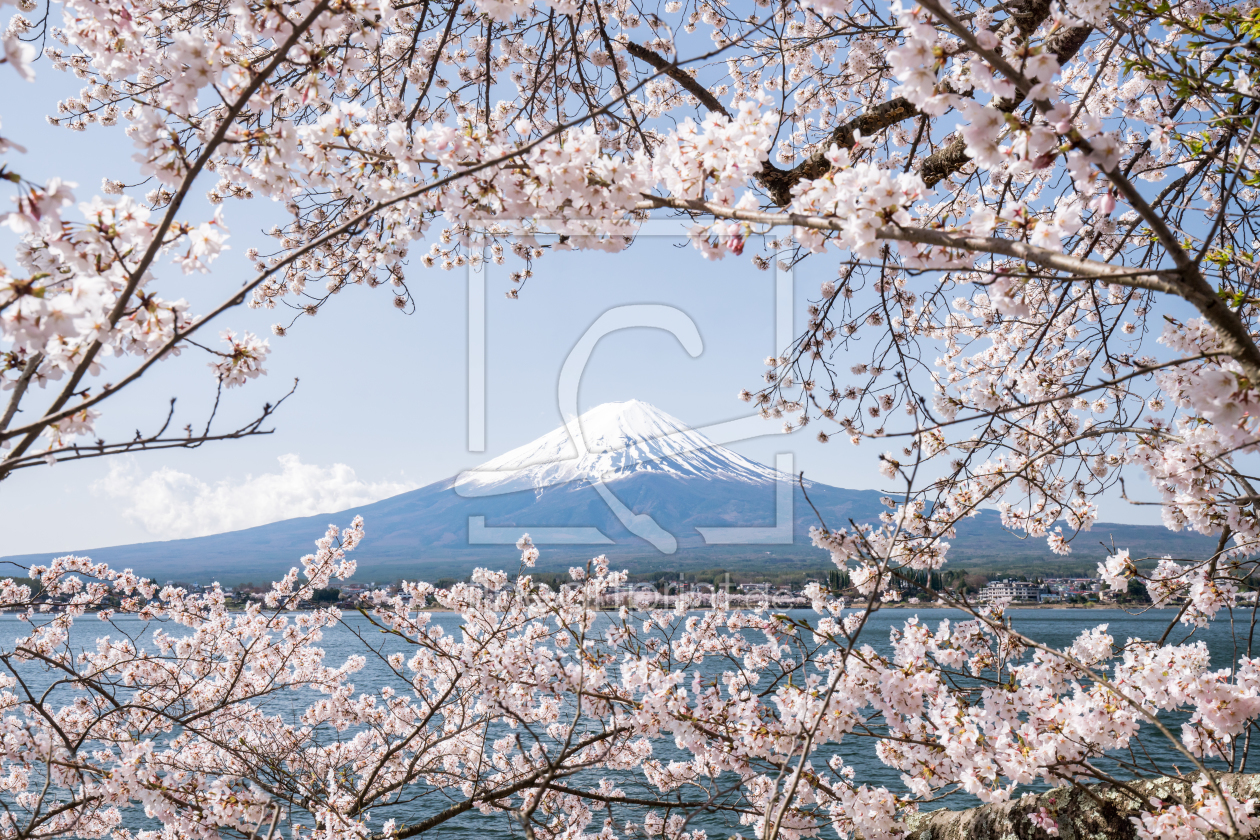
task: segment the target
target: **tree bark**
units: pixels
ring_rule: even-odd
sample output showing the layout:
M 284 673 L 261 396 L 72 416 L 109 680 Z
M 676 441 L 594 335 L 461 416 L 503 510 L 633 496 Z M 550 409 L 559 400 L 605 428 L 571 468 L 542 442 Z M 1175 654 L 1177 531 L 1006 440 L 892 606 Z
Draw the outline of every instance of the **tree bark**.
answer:
M 961 134 L 956 134 L 950 142 L 922 160 L 918 168 L 919 173 L 928 187 L 932 187 L 962 168 L 971 159 L 966 151 L 966 143 Z M 1045 46 L 1061 64 L 1066 64 L 1080 49 L 1093 31 L 1092 25 L 1059 30 L 1046 39 Z M 1025 100 L 1024 94 L 1017 92 L 1012 99 L 1000 99 L 992 104 L 996 109 L 1005 113 L 1013 113 Z
M 1049 840 L 1049 834 L 1030 820 L 1028 816 L 1045 807 L 1059 827 L 1058 840 L 1132 840 L 1137 837 L 1132 817 L 1150 808 L 1149 799 L 1154 797 L 1168 803 L 1192 803 L 1194 798 L 1191 789 L 1198 776 L 1164 777 L 1128 782 L 1123 785 L 1105 784 L 1057 788 L 1038 795 L 961 811 L 939 810 L 917 814 L 907 820 L 906 840 Z M 1217 776 L 1220 786 L 1241 801 L 1260 797 L 1260 774 L 1231 774 Z M 1260 831 L 1248 836 L 1260 837 Z

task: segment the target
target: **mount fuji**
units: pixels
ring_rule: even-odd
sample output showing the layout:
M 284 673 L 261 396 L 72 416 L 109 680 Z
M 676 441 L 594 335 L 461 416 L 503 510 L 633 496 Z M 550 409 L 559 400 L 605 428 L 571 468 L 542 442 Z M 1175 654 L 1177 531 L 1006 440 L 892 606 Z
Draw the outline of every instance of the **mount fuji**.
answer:
M 539 569 L 563 568 L 602 553 L 633 572 L 697 569 L 821 569 L 830 564 L 826 554 L 810 545 L 808 529 L 819 522 L 814 507 L 830 527 L 873 521 L 886 510 L 879 492 L 842 489 L 807 480 L 803 491 L 786 461 L 782 472 L 743 457 L 648 403 L 634 400 L 597 406 L 550 433 L 457 476 L 368 505 L 205 537 L 74 551 L 155 579 L 232 583 L 274 579 L 292 567 L 330 523 L 347 524 L 356 513 L 365 517 L 367 537 L 355 553 L 360 578 L 380 580 L 466 574 L 476 564 L 512 569 L 518 556 L 512 545 L 526 531 L 542 551 Z M 1022 540 L 1003 529 L 995 512 L 987 511 L 960 526 L 950 557 L 969 568 L 1053 559 L 1042 540 Z M 1101 540 L 1132 548 L 1135 555 L 1173 552 L 1184 557 L 1212 550 L 1209 539 L 1150 526 L 1096 524 L 1093 534 L 1077 539 L 1073 559 L 1089 561 L 1105 556 Z M 5 558 L 26 566 L 58 555 L 48 554 Z
M 754 484 L 773 482 L 782 477 L 778 472 L 717 445 L 704 435 L 644 401 L 634 400 L 600 405 L 546 435 L 460 475 L 455 482 L 456 490 L 467 496 L 486 496 L 592 480 L 617 481 L 647 473 L 660 473 L 678 478 L 729 481 Z

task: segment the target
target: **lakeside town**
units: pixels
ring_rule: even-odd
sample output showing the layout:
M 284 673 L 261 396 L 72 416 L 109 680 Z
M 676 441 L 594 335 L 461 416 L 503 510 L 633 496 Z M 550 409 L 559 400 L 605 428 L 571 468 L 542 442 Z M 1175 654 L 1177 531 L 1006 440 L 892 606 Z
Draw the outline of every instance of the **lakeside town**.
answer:
M 600 601 L 599 607 L 676 608 L 681 597 L 689 608 L 708 608 L 718 604 L 751 609 L 765 604 L 780 609 L 807 608 L 812 604 L 811 592 L 823 591 L 848 597 L 856 607 L 862 600 L 844 573 L 835 572 L 786 584 L 763 581 L 738 582 L 725 575 L 717 581 L 659 579 L 630 582 L 609 591 Z M 1004 577 L 987 581 L 982 575 L 961 575 L 935 579 L 927 583 L 935 591 L 949 590 L 961 593 L 972 603 L 1004 603 L 1018 607 L 1056 607 L 1143 606 L 1151 603 L 1142 581 L 1133 578 L 1125 591 L 1114 592 L 1098 577 Z M 348 582 L 336 587 L 316 591 L 314 599 L 302 603 L 304 607 L 336 605 L 344 609 L 353 609 L 374 590 L 398 593 L 401 583 Z M 905 606 L 944 605 L 944 601 L 926 597 L 926 591 L 912 582 L 900 581 L 894 586 L 900 597 L 884 606 Z M 267 588 L 250 584 L 222 587 L 229 607 L 243 608 L 251 601 L 262 601 Z M 1233 597 L 1236 605 L 1256 604 L 1257 591 L 1240 591 Z M 554 589 L 565 589 L 576 585 L 558 580 L 545 581 Z M 211 587 L 199 584 L 182 584 L 188 590 L 202 593 Z M 459 581 L 444 579 L 435 582 L 438 587 L 450 587 Z M 1184 599 L 1174 598 L 1168 603 L 1178 607 Z
M 834 594 L 848 595 L 852 604 L 859 605 L 862 599 L 850 585 L 846 575 L 833 573 L 828 577 L 809 578 L 798 584 L 779 584 L 768 582 L 735 582 L 728 579 L 721 582 L 660 580 L 628 583 L 609 592 L 600 602 L 603 607 L 675 608 L 681 596 L 690 608 L 711 608 L 716 602 L 735 607 L 753 608 L 766 604 L 776 608 L 809 608 L 813 602 L 809 592 L 816 587 Z M 1017 607 L 1051 606 L 1056 607 L 1141 606 L 1150 604 L 1151 600 L 1140 580 L 1133 579 L 1125 592 L 1113 592 L 1098 577 L 1053 577 L 1029 579 L 1008 577 L 981 582 L 970 576 L 971 583 L 949 588 L 964 593 L 972 603 L 996 603 L 1002 601 Z M 884 606 L 920 606 L 943 602 L 924 597 L 924 591 L 909 582 L 899 582 L 896 588 L 902 598 Z M 353 607 L 356 601 L 375 589 L 375 585 L 351 583 L 336 590 L 337 602 L 344 607 Z M 1238 591 L 1234 604 L 1256 604 L 1257 591 Z M 1184 598 L 1172 598 L 1169 605 L 1180 606 Z M 396 591 L 397 585 L 391 585 L 385 589 Z M 561 583 L 557 587 L 564 588 L 573 584 Z M 262 597 L 252 593 L 248 597 Z
M 834 571 L 789 581 L 737 581 L 729 573 L 692 575 L 692 579 L 659 577 L 631 581 L 606 591 L 595 608 L 676 609 L 700 609 L 716 607 L 793 609 L 810 608 L 817 594 L 839 595 L 857 608 L 865 601 L 844 572 Z M 990 580 L 984 575 L 959 571 L 921 575 L 922 580 L 898 580 L 891 586 L 895 598 L 885 601 L 883 607 L 946 606 L 945 600 L 932 595 L 947 591 L 962 595 L 971 603 L 1004 603 L 1013 607 L 1141 607 L 1152 603 L 1142 580 L 1133 577 L 1124 591 L 1114 592 L 1098 577 L 1038 577 L 1008 576 Z M 351 611 L 365 605 L 369 595 L 379 590 L 391 595 L 399 593 L 403 582 L 353 581 L 314 591 L 313 597 L 298 604 L 298 610 L 334 606 Z M 269 586 L 246 583 L 219 587 L 228 609 L 242 609 L 264 601 Z M 546 573 L 534 581 L 558 591 L 580 586 L 562 575 Z M 218 583 L 167 581 L 163 585 L 199 595 L 213 590 Z M 54 611 L 66 596 L 41 596 L 38 581 L 22 578 L 14 582 L 30 586 L 38 601 Z M 1256 605 L 1257 591 L 1242 586 L 1232 599 L 1235 605 Z M 434 582 L 436 588 L 450 588 L 461 581 L 445 577 Z M 1181 606 L 1185 598 L 1173 597 L 1168 605 Z M 442 609 L 431 596 L 426 609 Z

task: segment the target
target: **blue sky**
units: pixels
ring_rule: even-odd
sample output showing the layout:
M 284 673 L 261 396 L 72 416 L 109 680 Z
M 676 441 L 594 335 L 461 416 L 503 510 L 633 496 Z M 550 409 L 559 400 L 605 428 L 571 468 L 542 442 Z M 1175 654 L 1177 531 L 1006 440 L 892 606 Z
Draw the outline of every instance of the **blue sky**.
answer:
M 612 400 L 642 399 L 695 426 L 746 416 L 750 409 L 735 398 L 740 389 L 757 387 L 765 356 L 774 353 L 774 274 L 755 270 L 747 260 L 706 261 L 680 239 L 651 237 L 619 256 L 568 253 L 546 256 L 519 300 L 506 300 L 507 269 L 492 267 L 488 276 L 486 452 L 467 451 L 466 272 L 410 268 L 407 277 L 418 307 L 408 316 L 393 310 L 388 289 L 350 288 L 315 318 L 302 318 L 288 338 L 273 338 L 268 376 L 229 393 L 225 420 L 247 418 L 262 402 L 279 398 L 297 376 L 301 387 L 276 418 L 274 435 L 178 451 L 26 470 L 0 485 L 6 554 L 77 549 L 190 535 L 344 507 L 445 478 L 540 436 L 561 424 L 555 388 L 561 365 L 578 338 L 607 309 L 632 302 L 675 305 L 694 319 L 706 346 L 693 360 L 667 332 L 639 328 L 608 336 L 600 343 L 583 378 L 581 409 Z M 38 82 L 27 86 L 7 78 L 1 115 L 5 135 L 29 147 L 28 155 L 11 155 L 8 162 L 33 181 L 57 175 L 77 182 L 80 201 L 98 192 L 102 175 L 134 182 L 130 142 L 119 128 L 72 133 L 46 124 L 58 96 L 76 93 L 80 84 L 40 61 Z M 102 430 L 123 434 L 156 426 L 171 396 L 179 397 L 180 424 L 204 418 L 214 384 L 203 357 L 190 354 L 158 366 L 157 373 L 108 406 Z M 814 441 L 814 430 L 784 438 L 767 422 L 767 436 L 731 447 L 756 460 L 773 464 L 775 452 L 794 452 L 797 468 L 816 480 L 849 488 L 882 488 L 876 458 L 886 447 L 871 443 L 855 448 L 842 438 L 824 446 Z M 207 275 L 184 276 L 168 266 L 160 270 L 162 294 L 187 297 L 197 312 L 224 298 L 250 273 L 243 252 L 262 240 L 258 232 L 283 219 L 268 201 L 227 203 L 231 249 Z M 801 324 L 806 300 L 835 269 L 835 257 L 822 257 L 795 272 L 796 323 Z M 223 318 L 222 326 L 268 333 L 278 313 L 240 308 Z M 1104 506 L 1104 518 L 1114 521 L 1157 521 L 1152 510 L 1115 503 Z M 209 206 L 197 201 L 182 216 L 195 223 L 210 217 Z M 13 237 L 4 232 L 0 244 L 11 254 Z

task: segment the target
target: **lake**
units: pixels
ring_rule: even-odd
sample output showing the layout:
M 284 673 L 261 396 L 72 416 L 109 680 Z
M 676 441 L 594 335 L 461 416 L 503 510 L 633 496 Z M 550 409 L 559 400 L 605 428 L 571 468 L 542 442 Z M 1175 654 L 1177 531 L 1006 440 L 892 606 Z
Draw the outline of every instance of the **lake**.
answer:
M 1009 612 L 1015 629 L 1051 647 L 1066 647 L 1084 630 L 1105 623 L 1119 644 L 1129 638 L 1158 639 L 1176 615 L 1176 610 L 1153 610 L 1134 615 L 1121 610 L 1085 609 L 1019 609 Z M 1213 668 L 1228 667 L 1247 651 L 1252 612 L 1239 612 L 1237 625 L 1233 627 L 1224 613 L 1211 627 L 1193 632 L 1181 624 L 1169 635 L 1169 643 L 1202 639 L 1210 649 Z M 837 750 L 857 772 L 857 781 L 873 785 L 885 785 L 896 792 L 904 790 L 898 772 L 885 766 L 875 756 L 872 738 L 850 736 L 839 746 L 820 753 L 825 757 Z M 965 620 L 968 616 L 960 611 L 939 608 L 883 609 L 869 619 L 860 640 L 883 652 L 889 649 L 889 631 L 915 615 L 933 629 L 942 619 Z M 396 640 L 380 636 L 361 615 L 345 613 L 345 626 L 326 630 L 322 644 L 331 666 L 364 649 L 354 633 L 361 630 L 372 639 L 384 639 L 386 652 L 408 649 Z M 484 816 L 471 811 L 434 831 L 444 838 L 479 840 L 517 836 L 504 816 Z M 652 797 L 653 790 L 641 781 L 641 774 L 590 773 L 571 778 L 569 786 L 594 785 L 600 776 L 613 777 L 628 796 Z M 354 676 L 355 691 L 376 694 L 385 683 L 399 684 L 378 659 L 369 658 L 367 667 Z M 410 823 L 441 808 L 430 790 L 421 803 L 374 814 L 374 826 L 389 815 Z M 269 710 L 297 715 L 314 694 L 286 690 L 270 698 Z M 707 816 L 695 821 L 691 827 L 707 829 L 711 838 L 724 837 L 741 829 L 723 817 Z M 104 628 L 90 615 L 77 623 L 71 642 L 93 646 Z M 1170 771 L 1186 768 L 1180 755 L 1152 740 L 1151 758 Z M 655 741 L 653 757 L 665 762 L 690 758 L 669 739 Z M 458 635 L 462 617 L 454 613 L 433 613 L 431 622 Z M 134 830 L 153 826 L 142 815 L 132 814 L 124 825 Z M 812 623 L 819 617 L 808 609 L 788 611 L 790 617 Z M 6 616 L 0 620 L 0 632 L 17 626 L 16 618 Z M 969 807 L 974 801 L 959 796 L 950 802 L 951 807 Z M 120 629 L 134 623 L 140 630 L 138 618 L 118 617 Z M 1180 724 L 1180 720 L 1170 715 L 1168 724 Z M 714 664 L 715 674 L 723 666 Z M 178 635 L 179 628 L 167 628 Z

